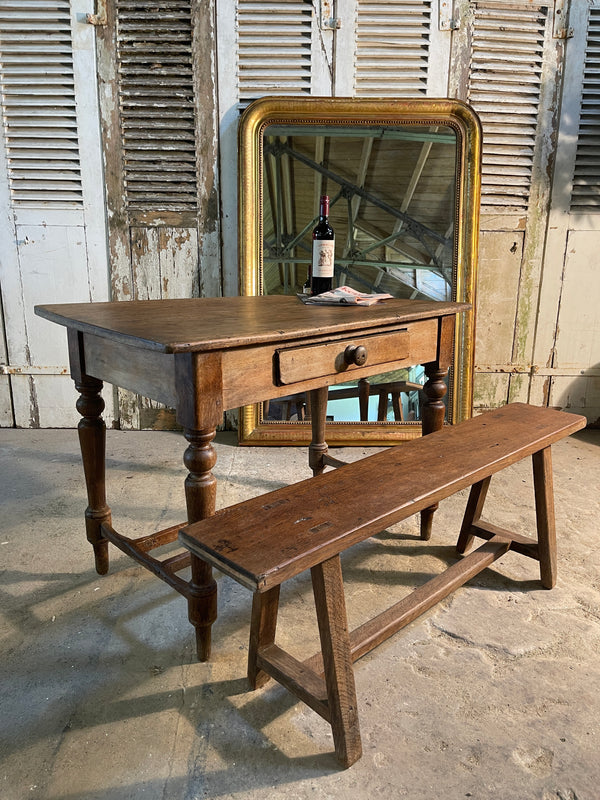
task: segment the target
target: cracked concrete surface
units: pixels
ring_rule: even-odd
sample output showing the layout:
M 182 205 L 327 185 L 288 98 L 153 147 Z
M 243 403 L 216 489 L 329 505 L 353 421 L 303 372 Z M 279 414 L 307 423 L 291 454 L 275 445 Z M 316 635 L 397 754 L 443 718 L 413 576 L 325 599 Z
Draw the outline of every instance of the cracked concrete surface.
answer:
M 511 553 L 355 665 L 364 755 L 350 770 L 340 770 L 333 756 L 329 725 L 276 684 L 248 693 L 245 676 L 251 594 L 228 578 L 218 576 L 220 616 L 214 630 L 214 653 L 210 664 L 196 663 L 184 599 L 113 548 L 109 575 L 96 576 L 81 517 L 86 504 L 75 431 L 1 430 L 0 435 L 2 518 L 0 525 L 1 591 L 0 800 L 198 800 L 202 799 L 407 798 L 411 800 L 596 800 L 600 795 L 600 565 L 599 532 L 600 431 L 586 431 L 553 447 L 559 555 L 559 583 L 552 592 L 541 589 L 535 562 Z M 431 542 L 420 541 L 416 518 L 393 527 L 346 553 L 343 560 L 349 614 L 353 628 L 453 561 L 453 547 L 467 495 L 465 491 L 440 505 Z M 178 434 L 108 432 L 108 493 L 116 529 L 134 537 L 183 520 L 183 440 Z M 308 476 L 305 448 L 238 448 L 230 434 L 218 439 L 218 505 L 223 506 Z M 524 462 L 494 477 L 484 517 L 528 535 L 534 528 L 530 464 Z M 318 647 L 309 576 L 301 575 L 284 587 L 278 638 L 298 657 L 310 656 Z M 335 454 L 353 460 L 371 451 L 351 447 Z

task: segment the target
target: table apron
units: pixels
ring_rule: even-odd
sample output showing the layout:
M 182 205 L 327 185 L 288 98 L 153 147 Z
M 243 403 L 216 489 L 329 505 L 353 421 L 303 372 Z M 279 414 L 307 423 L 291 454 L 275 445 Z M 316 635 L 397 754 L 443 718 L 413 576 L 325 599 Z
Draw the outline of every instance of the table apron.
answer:
M 435 361 L 438 356 L 438 319 L 429 319 L 402 325 L 396 331 L 388 329 L 385 335 L 385 347 L 373 361 L 362 366 L 346 365 L 340 367 L 340 358 L 332 358 L 330 372 L 320 367 L 316 376 L 311 352 L 321 352 L 324 343 L 318 341 L 307 343 L 300 348 L 297 341 L 287 349 L 283 343 L 272 343 L 224 350 L 219 353 L 187 354 L 178 355 L 150 350 L 86 333 L 82 335 L 85 370 L 87 375 L 137 393 L 173 408 L 179 407 L 175 360 L 184 357 L 196 363 L 196 376 L 191 375 L 188 385 L 202 387 L 205 395 L 203 404 L 210 401 L 211 388 L 202 380 L 203 358 L 220 360 L 221 386 L 215 386 L 215 401 L 220 400 L 224 410 L 330 385 L 335 385 L 406 367 Z M 306 371 L 299 365 L 292 374 L 297 379 L 282 385 L 278 375 L 281 355 L 287 352 L 299 359 L 306 358 Z M 333 349 L 338 345 L 341 354 L 348 345 L 369 345 L 382 332 L 375 330 L 352 336 L 336 337 L 326 344 Z M 377 349 L 371 347 L 371 353 L 378 353 Z
M 174 355 L 145 349 L 91 334 L 83 333 L 83 348 L 85 371 L 87 375 L 137 393 L 173 408 L 177 407 L 177 397 L 175 385 L 175 366 Z

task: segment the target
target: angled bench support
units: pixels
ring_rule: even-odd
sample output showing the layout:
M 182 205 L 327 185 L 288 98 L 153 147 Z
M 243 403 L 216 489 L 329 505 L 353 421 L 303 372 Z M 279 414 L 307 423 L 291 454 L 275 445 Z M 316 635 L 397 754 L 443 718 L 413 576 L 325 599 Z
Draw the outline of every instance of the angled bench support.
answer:
M 542 586 L 549 589 L 555 587 L 557 575 L 555 515 L 554 511 L 551 448 L 548 446 L 532 454 L 533 473 L 537 530 L 538 536 L 537 542 L 480 519 L 491 479 L 490 475 L 472 486 L 457 544 L 458 554 L 464 554 L 472 544 L 475 537 L 487 539 L 494 537 L 504 537 L 510 539 L 512 550 L 539 561 Z

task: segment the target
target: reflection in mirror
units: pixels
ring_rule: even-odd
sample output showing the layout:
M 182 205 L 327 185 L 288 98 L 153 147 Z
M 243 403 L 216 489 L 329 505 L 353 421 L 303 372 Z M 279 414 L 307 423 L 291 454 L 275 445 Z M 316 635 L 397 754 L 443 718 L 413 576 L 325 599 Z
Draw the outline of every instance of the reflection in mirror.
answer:
M 473 110 L 460 101 L 419 99 L 409 100 L 265 97 L 248 106 L 240 123 L 240 257 L 242 294 L 294 294 L 302 291 L 312 254 L 312 230 L 316 224 L 321 194 L 330 196 L 330 221 L 335 233 L 335 283 L 370 293 L 385 292 L 399 298 L 474 302 L 480 178 L 480 124 Z M 419 435 L 424 368 L 419 365 L 329 389 L 327 441 L 331 444 L 384 444 Z M 242 409 L 240 420 L 240 442 L 248 444 L 310 442 L 308 396 L 298 394 Z M 447 421 L 454 423 L 471 415 L 472 399 L 474 311 L 461 314 L 456 324 L 453 362 L 448 378 Z
M 446 126 L 375 126 L 345 131 L 339 127 L 271 125 L 263 133 L 263 294 L 290 294 L 303 291 L 311 259 L 312 231 L 318 220 L 319 198 L 324 193 L 330 196 L 330 222 L 336 235 L 334 286 L 346 285 L 367 293 L 386 292 L 398 298 L 452 300 L 457 144 L 455 130 Z M 423 367 L 408 368 L 330 390 L 327 413 L 329 421 L 418 421 Z M 302 421 L 310 414 L 303 394 L 268 403 L 263 410 L 264 421 Z

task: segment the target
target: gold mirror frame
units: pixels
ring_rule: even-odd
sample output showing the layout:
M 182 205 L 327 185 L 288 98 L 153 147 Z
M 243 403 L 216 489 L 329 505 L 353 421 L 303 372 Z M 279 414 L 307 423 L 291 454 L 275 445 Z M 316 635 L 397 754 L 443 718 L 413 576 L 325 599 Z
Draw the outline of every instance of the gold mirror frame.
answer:
M 263 136 L 267 126 L 339 126 L 343 128 L 375 126 L 447 126 L 456 133 L 456 178 L 453 277 L 453 300 L 470 303 L 472 310 L 458 315 L 455 334 L 454 365 L 450 372 L 447 402 L 449 419 L 453 424 L 472 416 L 475 308 L 481 169 L 481 127 L 476 113 L 463 102 L 447 99 L 421 99 L 403 100 L 306 97 L 264 97 L 250 104 L 241 117 L 239 131 L 239 229 L 240 287 L 242 296 L 262 294 L 263 252 L 262 244 L 263 196 Z M 419 436 L 421 427 L 419 422 L 364 422 L 342 421 L 327 424 L 327 442 L 333 445 L 384 445 Z M 308 444 L 310 440 L 310 424 L 305 422 L 265 422 L 262 418 L 262 405 L 256 404 L 240 408 L 239 443 L 263 445 Z

